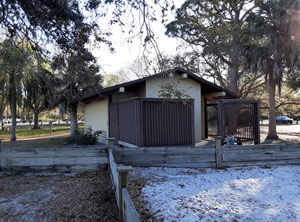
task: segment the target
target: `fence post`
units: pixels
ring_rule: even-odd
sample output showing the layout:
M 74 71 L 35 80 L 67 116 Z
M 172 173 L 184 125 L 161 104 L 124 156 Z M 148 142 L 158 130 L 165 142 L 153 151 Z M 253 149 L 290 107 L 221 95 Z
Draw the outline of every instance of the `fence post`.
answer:
M 216 138 L 215 136 L 215 141 L 216 157 L 216 167 L 218 168 L 222 168 L 222 147 L 223 137 L 221 136 L 217 136 Z
M 49 122 L 50 130 L 50 135 L 52 135 L 52 121 Z
M 115 142 L 115 138 L 114 137 L 111 137 L 106 139 L 107 141 L 107 145 L 110 147 L 108 148 L 112 148 L 114 146 Z
M 134 169 L 130 166 L 119 166 L 117 169 L 119 176 L 119 187 L 116 189 L 119 189 L 119 218 L 121 222 L 124 222 L 123 213 L 123 194 L 122 189 L 127 187 L 128 185 L 128 173 Z
M 3 157 L 2 148 L 2 139 L 0 139 L 0 170 L 2 170 L 2 155 Z

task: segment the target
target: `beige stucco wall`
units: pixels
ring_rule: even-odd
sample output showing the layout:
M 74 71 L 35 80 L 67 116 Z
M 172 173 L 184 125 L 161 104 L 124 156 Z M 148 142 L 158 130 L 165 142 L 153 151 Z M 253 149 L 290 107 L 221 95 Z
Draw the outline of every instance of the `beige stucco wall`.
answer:
M 177 84 L 178 88 L 179 89 L 185 91 L 186 94 L 190 96 L 190 98 L 194 99 L 194 109 L 195 117 L 194 115 L 195 127 L 195 141 L 196 143 L 201 141 L 201 133 L 202 129 L 201 124 L 201 85 L 197 82 L 188 78 L 182 79 L 176 79 L 178 78 L 171 77 L 170 79 L 166 78 L 157 78 L 151 79 L 146 81 L 146 97 L 159 98 L 159 91 L 161 90 L 161 86 L 164 82 L 169 81 L 173 84 Z
M 94 130 L 97 131 L 97 130 L 106 131 L 106 135 L 108 135 L 108 100 L 106 97 L 105 99 L 92 101 L 84 106 L 84 114 L 85 118 L 84 123 L 84 128 L 87 129 L 90 127 Z

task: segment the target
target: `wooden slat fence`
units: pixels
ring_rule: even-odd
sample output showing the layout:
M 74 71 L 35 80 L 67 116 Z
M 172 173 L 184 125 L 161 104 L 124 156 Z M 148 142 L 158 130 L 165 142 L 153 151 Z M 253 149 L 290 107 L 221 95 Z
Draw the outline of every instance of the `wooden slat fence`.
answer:
M 27 172 L 31 171 L 56 172 L 75 172 L 92 171 L 103 170 L 107 168 L 108 159 L 107 154 L 105 149 L 97 148 L 28 148 L 8 148 L 0 146 L 0 166 L 2 170 L 15 171 L 22 171 Z
M 184 147 L 145 147 L 143 148 L 118 148 L 114 149 L 115 157 L 117 162 L 122 164 L 126 164 L 138 167 L 196 167 L 216 167 L 215 158 L 215 147 L 205 147 L 200 148 Z
M 222 137 L 220 138 L 216 138 L 216 163 L 218 168 L 224 167 L 245 166 L 273 165 L 299 164 L 300 164 L 300 144 L 271 144 L 249 145 L 243 145 L 223 146 L 219 145 L 221 144 Z
M 265 165 L 300 164 L 300 144 L 275 144 L 245 145 L 221 146 L 223 137 L 217 138 L 215 147 L 207 147 L 164 147 L 130 148 L 116 148 L 114 152 L 116 160 L 119 163 L 140 167 L 176 167 L 207 168 L 211 168 L 215 167 L 220 168 L 224 167 L 245 166 Z
M 132 172 L 132 167 L 126 166 L 117 166 L 116 162 L 115 162 L 113 154 L 112 149 L 108 149 L 109 165 L 109 167 L 115 192 L 117 202 L 119 210 L 119 217 L 122 222 L 140 222 L 139 216 L 131 199 L 127 189 L 128 183 L 128 174 L 131 170 Z

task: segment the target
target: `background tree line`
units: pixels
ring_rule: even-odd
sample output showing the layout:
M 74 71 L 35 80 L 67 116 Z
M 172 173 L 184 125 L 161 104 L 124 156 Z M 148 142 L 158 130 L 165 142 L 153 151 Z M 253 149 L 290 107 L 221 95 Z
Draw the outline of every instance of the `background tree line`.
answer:
M 299 105 L 300 76 L 299 72 L 300 52 L 300 19 L 299 15 L 300 3 L 294 0 L 241 0 L 217 0 L 213 1 L 201 0 L 186 0 L 181 7 L 176 10 L 174 20 L 166 24 L 166 34 L 170 37 L 180 39 L 181 43 L 178 54 L 174 56 L 161 56 L 156 62 L 142 56 L 133 66 L 129 67 L 137 76 L 148 75 L 151 71 L 160 68 L 165 69 L 169 67 L 180 66 L 199 74 L 203 77 L 208 78 L 223 87 L 228 88 L 242 98 L 260 100 L 263 113 L 268 112 L 269 118 L 269 139 L 277 139 L 275 116 L 282 114 L 290 114 L 294 108 L 294 115 L 298 115 Z M 291 111 L 286 110 L 289 105 Z
M 91 44 L 106 44 L 112 52 L 114 47 L 109 40 L 110 32 L 99 26 L 99 22 L 112 11 L 109 25 L 117 24 L 135 36 L 142 35 L 145 48 L 152 47 L 157 55 L 157 61 L 151 61 L 145 57 L 130 69 L 139 77 L 176 66 L 180 66 L 210 78 L 216 83 L 231 90 L 242 98 L 260 98 L 258 92 L 268 89 L 268 99 L 262 107 L 269 109 L 269 138 L 276 138 L 275 110 L 288 104 L 298 104 L 297 99 L 275 101 L 276 96 L 281 94 L 282 85 L 297 91 L 300 87 L 299 66 L 299 53 L 300 37 L 297 30 L 300 30 L 299 21 L 299 2 L 294 0 L 220 0 L 186 0 L 180 8 L 175 9 L 172 1 L 140 0 L 136 1 L 126 0 L 101 1 L 95 0 L 79 1 L 75 0 L 28 1 L 14 0 L 0 0 L 0 25 L 6 39 L 1 44 L 0 64 L 1 68 L 0 84 L 1 88 L 0 113 L 8 103 L 13 117 L 11 140 L 15 140 L 16 110 L 17 105 L 23 105 L 34 112 L 37 120 L 39 112 L 60 105 L 70 112 L 71 136 L 78 134 L 76 112 L 79 98 L 83 95 L 101 88 L 102 78 L 99 73 L 100 67 L 91 52 Z M 164 56 L 155 40 L 156 36 L 152 28 L 152 22 L 160 19 L 166 26 L 166 34 L 170 37 L 182 39 L 177 55 Z M 173 21 L 168 20 L 168 16 L 172 11 L 176 15 Z M 297 97 L 297 93 L 288 93 L 293 94 Z
M 0 45 L 0 118 L 2 119 L 5 108 L 9 107 L 12 118 L 12 128 L 11 141 L 16 140 L 16 113 L 17 107 L 24 107 L 31 110 L 34 114 L 34 128 L 38 128 L 38 117 L 41 112 L 58 106 L 62 107 L 69 112 L 72 138 L 78 134 L 77 115 L 77 108 L 79 100 L 83 95 L 101 89 L 102 77 L 99 72 L 100 68 L 91 51 L 93 45 L 105 44 L 111 51 L 115 51 L 109 39 L 112 33 L 99 25 L 99 21 L 101 21 L 110 13 L 109 25 L 118 24 L 121 28 L 125 28 L 129 33 L 133 33 L 135 27 L 139 24 L 138 32 L 133 34 L 142 36 L 144 40 L 144 46 L 151 45 L 157 48 L 154 39 L 155 35 L 151 28 L 151 21 L 157 20 L 157 14 L 152 5 L 157 5 L 164 20 L 168 10 L 174 7 L 168 0 L 158 1 L 150 0 L 150 5 L 143 0 L 134 1 L 128 0 L 101 1 L 97 0 L 51 0 L 47 1 L 35 0 L 30 1 L 16 0 L 0 0 L 0 25 L 2 41 Z M 123 22 L 126 16 L 127 23 Z

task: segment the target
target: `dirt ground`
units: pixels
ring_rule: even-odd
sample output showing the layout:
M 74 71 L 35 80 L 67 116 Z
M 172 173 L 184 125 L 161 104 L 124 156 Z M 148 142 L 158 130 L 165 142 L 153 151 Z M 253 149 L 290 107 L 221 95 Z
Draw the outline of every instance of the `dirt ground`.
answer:
M 131 197 L 133 202 L 142 222 L 152 222 L 161 221 L 163 220 L 158 220 L 150 211 L 148 207 L 148 203 L 145 199 L 143 195 L 142 190 L 146 185 L 147 181 L 148 180 L 143 177 L 135 174 L 130 173 L 132 174 L 129 174 L 129 183 L 128 188 L 130 196 Z
M 115 199 L 114 193 L 111 187 L 110 177 L 107 171 L 95 172 L 77 174 L 34 174 L 12 175 L 0 174 L 0 221 L 52 221 L 97 221 L 110 222 L 119 221 L 118 216 L 118 210 Z

